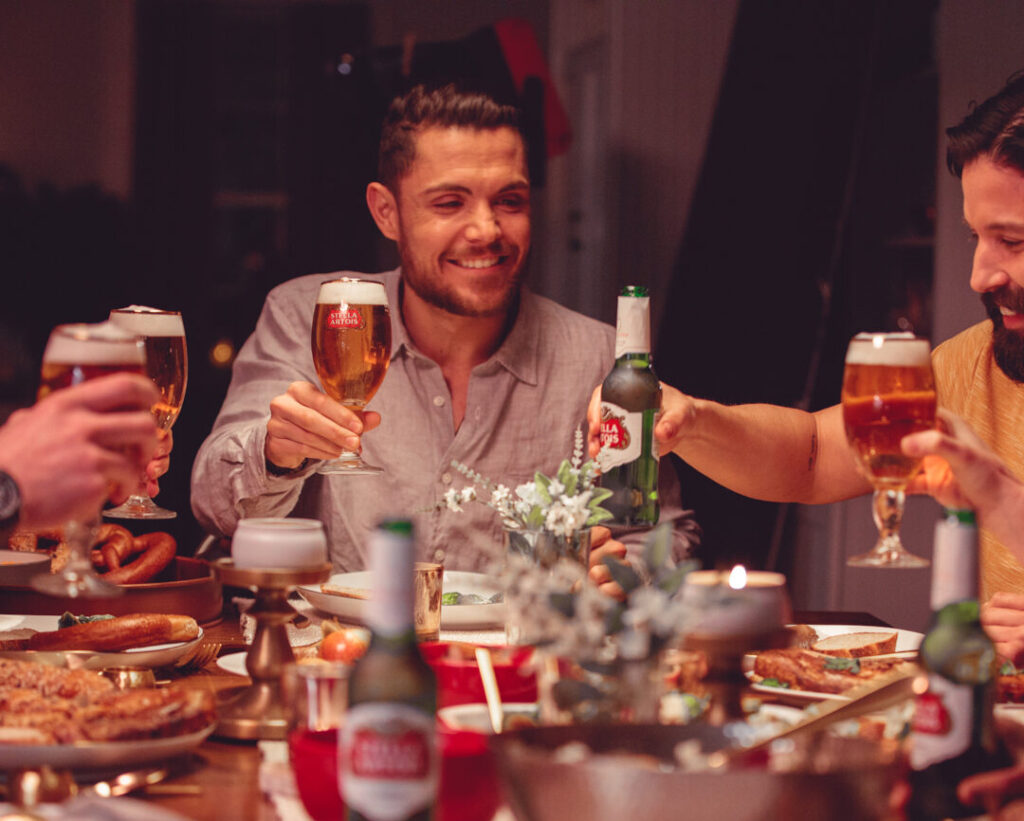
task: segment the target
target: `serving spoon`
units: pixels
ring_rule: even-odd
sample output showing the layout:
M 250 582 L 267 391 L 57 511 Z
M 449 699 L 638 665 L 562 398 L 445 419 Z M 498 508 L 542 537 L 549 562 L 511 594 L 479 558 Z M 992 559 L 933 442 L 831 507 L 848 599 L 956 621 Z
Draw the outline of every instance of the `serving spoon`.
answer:
M 501 734 L 503 727 L 503 708 L 490 651 L 484 647 L 475 647 L 475 655 L 483 685 L 492 730 L 496 734 Z

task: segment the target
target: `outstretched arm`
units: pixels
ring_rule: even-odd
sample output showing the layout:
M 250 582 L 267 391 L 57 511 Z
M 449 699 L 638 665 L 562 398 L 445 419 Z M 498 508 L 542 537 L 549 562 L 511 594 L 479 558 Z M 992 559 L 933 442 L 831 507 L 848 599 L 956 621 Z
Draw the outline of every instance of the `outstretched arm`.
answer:
M 867 492 L 870 488 L 866 480 L 859 474 L 845 438 L 841 408 L 837 405 L 815 413 L 766 404 L 726 405 L 691 397 L 663 383 L 662 410 L 654 431 L 662 453 L 674 452 L 695 468 L 723 486 L 749 497 L 770 501 L 813 503 L 833 502 Z M 588 413 L 590 450 L 594 455 L 599 447 L 600 411 L 600 388 L 593 393 Z

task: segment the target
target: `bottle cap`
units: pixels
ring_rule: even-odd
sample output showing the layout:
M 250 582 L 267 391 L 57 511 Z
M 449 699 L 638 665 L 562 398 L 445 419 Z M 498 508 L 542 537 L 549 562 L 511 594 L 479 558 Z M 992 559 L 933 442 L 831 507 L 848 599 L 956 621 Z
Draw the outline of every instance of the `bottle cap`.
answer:
M 960 524 L 976 525 L 976 517 L 973 510 L 964 508 L 944 508 L 944 517 L 947 519 L 956 519 Z
M 620 296 L 627 297 L 648 297 L 649 295 L 647 286 L 639 285 L 627 285 L 622 288 Z

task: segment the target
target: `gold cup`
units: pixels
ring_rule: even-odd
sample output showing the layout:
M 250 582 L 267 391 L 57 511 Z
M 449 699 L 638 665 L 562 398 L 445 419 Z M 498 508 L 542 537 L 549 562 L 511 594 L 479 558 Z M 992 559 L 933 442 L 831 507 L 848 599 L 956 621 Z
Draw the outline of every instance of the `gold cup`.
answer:
M 439 638 L 441 615 L 441 604 L 443 580 L 443 565 L 431 562 L 416 562 L 415 566 L 414 595 L 414 624 L 417 641 L 435 641 Z

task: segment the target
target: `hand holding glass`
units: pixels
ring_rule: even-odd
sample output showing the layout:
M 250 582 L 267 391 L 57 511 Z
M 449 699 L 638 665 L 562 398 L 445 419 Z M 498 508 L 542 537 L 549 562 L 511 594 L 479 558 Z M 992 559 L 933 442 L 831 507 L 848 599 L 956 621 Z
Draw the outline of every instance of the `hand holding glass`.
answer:
M 161 401 L 152 409 L 160 431 L 169 431 L 178 416 L 186 390 L 188 364 L 184 328 L 180 312 L 162 310 L 135 305 L 111 311 L 110 321 L 129 332 L 144 339 L 146 350 L 147 374 L 161 392 Z M 147 493 L 148 476 L 143 472 L 138 487 L 123 504 L 103 512 L 109 518 L 146 519 L 176 519 L 176 512 L 157 506 Z
M 311 340 L 313 361 L 324 392 L 347 408 L 361 411 L 375 394 L 382 383 L 390 362 L 391 340 L 390 314 L 385 290 L 382 283 L 346 278 L 325 282 L 321 285 L 312 323 Z M 329 474 L 380 474 L 382 469 L 366 464 L 356 453 L 343 453 L 339 458 L 322 462 L 317 472 Z
M 145 374 L 145 350 L 143 339 L 106 322 L 93 324 L 58 325 L 50 335 L 43 357 L 38 398 L 42 399 L 53 391 L 79 384 L 87 380 L 118 372 Z M 69 547 L 69 559 L 60 573 L 39 575 L 32 580 L 32 587 L 48 594 L 67 597 L 116 595 L 123 591 L 101 579 L 93 570 L 89 552 L 100 518 L 98 509 L 88 521 L 70 521 L 65 525 L 64 534 Z
M 906 551 L 899 535 L 905 500 L 905 488 L 920 468 L 922 460 L 903 455 L 900 445 L 903 436 L 935 427 L 936 396 L 928 341 L 906 333 L 861 333 L 851 341 L 847 351 L 841 400 L 846 435 L 859 467 L 874 487 L 873 502 L 874 519 L 880 535 L 873 550 L 847 560 L 849 565 L 867 567 L 925 567 L 929 562 Z

